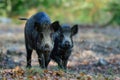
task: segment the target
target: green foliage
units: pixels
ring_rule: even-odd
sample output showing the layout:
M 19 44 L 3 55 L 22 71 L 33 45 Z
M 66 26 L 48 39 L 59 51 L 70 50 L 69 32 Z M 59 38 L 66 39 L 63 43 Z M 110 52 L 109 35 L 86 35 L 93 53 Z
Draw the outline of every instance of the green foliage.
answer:
M 24 16 L 28 17 L 33 14 L 39 11 L 43 11 L 47 13 L 48 13 L 52 20 L 60 20 L 61 23 L 69 22 L 78 23 L 87 23 L 92 24 L 90 23 L 100 24 L 104 24 L 108 22 L 114 23 L 116 24 L 120 24 L 120 9 L 119 11 L 120 5 L 119 0 L 30 0 L 32 1 L 26 0 L 1 0 L 0 5 L 0 15 L 3 16 L 11 17 Z
M 120 5 L 119 0 L 115 0 L 111 1 L 108 5 L 109 5 L 108 9 L 111 14 L 112 14 L 113 18 L 111 19 L 111 23 L 118 24 L 120 25 Z

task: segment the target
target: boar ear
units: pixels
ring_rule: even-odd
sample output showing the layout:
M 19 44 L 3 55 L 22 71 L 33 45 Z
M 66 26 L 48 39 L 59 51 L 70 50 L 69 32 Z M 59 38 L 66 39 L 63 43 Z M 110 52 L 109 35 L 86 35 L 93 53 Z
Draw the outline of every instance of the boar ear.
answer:
M 39 31 L 40 29 L 39 30 L 40 26 L 39 28 L 40 24 L 36 22 L 35 21 L 34 26 L 35 30 Z
M 59 21 L 56 21 L 51 24 L 51 29 L 55 30 L 53 31 L 55 32 L 59 30 L 60 28 L 60 26 Z
M 71 32 L 72 36 L 76 34 L 77 34 L 78 30 L 78 25 L 74 25 L 71 29 Z

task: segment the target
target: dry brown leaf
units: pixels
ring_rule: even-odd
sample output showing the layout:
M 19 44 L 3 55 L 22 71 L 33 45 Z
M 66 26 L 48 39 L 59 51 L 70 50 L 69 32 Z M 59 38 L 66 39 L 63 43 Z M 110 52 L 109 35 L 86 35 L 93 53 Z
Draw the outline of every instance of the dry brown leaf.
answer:
M 56 72 L 56 76 L 61 76 L 61 78 L 64 74 L 64 72 L 60 70 L 61 71 L 56 71 L 55 74 Z
M 80 80 L 82 78 L 79 76 L 77 76 L 77 80 Z
M 43 80 L 48 80 L 48 78 L 49 77 L 45 76 L 44 75 Z
M 29 76 L 28 77 L 29 80 L 34 80 L 34 76 L 31 75 Z
M 81 63 L 84 65 L 88 65 L 89 63 L 89 61 L 85 60 Z
M 44 73 L 48 73 L 48 70 L 44 70 Z
M 115 59 L 111 59 L 110 61 L 111 65 L 112 63 L 116 63 L 118 61 Z
M 92 80 L 92 77 L 91 76 L 87 76 L 87 80 Z
M 18 66 L 16 67 L 11 71 L 16 75 L 19 76 L 22 76 L 24 74 L 24 70 Z
M 85 73 L 81 72 L 83 73 L 80 73 L 80 76 L 85 76 Z
M 53 79 L 55 80 L 60 80 L 57 78 L 57 77 Z
M 7 80 L 7 78 L 5 77 L 3 77 L 2 80 Z

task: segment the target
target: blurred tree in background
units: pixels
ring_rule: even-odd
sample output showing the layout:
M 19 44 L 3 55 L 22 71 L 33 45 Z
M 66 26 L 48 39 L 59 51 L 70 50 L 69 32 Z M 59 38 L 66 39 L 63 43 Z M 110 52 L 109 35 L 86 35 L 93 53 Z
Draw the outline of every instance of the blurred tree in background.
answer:
M 0 15 L 2 16 L 9 17 L 15 19 L 19 17 L 29 17 L 33 14 L 39 11 L 43 11 L 47 13 L 48 14 L 52 20 L 58 20 L 62 22 L 63 23 L 68 22 L 66 23 L 71 23 L 94 24 L 100 25 L 102 24 L 104 26 L 111 24 L 115 24 L 120 25 L 120 4 L 119 0 L 0 0 Z

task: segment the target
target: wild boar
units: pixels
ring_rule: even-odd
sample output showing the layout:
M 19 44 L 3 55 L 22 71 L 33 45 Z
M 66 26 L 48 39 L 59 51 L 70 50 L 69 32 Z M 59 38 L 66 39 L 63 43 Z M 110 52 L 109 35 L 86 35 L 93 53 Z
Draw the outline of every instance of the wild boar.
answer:
M 50 54 L 53 49 L 54 42 L 53 39 L 52 35 L 59 29 L 59 26 L 55 26 L 59 23 L 56 21 L 52 23 L 51 22 L 50 18 L 49 17 L 46 13 L 42 12 L 39 12 L 37 13 L 29 18 L 30 19 L 22 18 L 20 19 L 23 20 L 27 20 L 26 24 L 25 25 L 24 36 L 25 34 L 25 43 L 27 54 L 27 66 L 25 66 L 30 68 L 31 66 L 31 59 L 32 51 L 35 50 L 37 52 L 38 58 L 39 63 L 41 68 L 47 68 L 47 66 L 50 56 Z
M 59 25 L 59 28 L 59 29 L 56 33 L 55 31 L 54 38 L 54 47 L 52 51 L 50 56 L 52 60 L 53 59 L 56 63 L 57 62 L 59 67 L 63 69 L 66 69 L 67 68 L 67 64 L 69 57 L 71 54 L 71 53 L 73 46 L 73 41 L 72 37 L 76 34 L 77 34 L 78 30 L 78 25 L 73 25 L 75 26 L 71 27 L 70 26 L 66 24 L 65 24 L 61 26 L 58 22 L 57 26 Z

